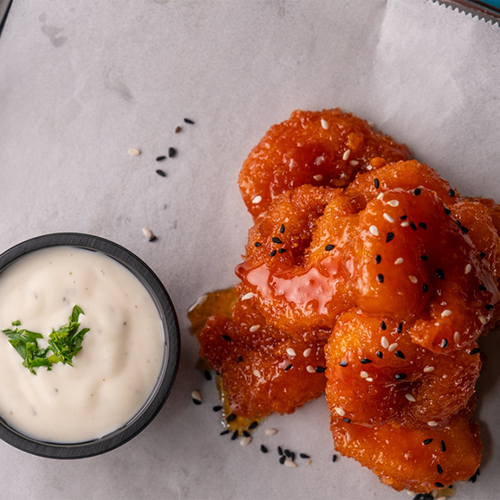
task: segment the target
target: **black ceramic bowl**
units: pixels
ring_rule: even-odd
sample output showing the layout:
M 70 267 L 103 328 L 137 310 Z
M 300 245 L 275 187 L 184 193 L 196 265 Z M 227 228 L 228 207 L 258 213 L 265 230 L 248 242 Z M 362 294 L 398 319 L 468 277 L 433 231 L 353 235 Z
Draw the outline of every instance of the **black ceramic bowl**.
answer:
M 70 246 L 100 252 L 116 260 L 136 276 L 149 292 L 158 310 L 163 326 L 165 336 L 163 361 L 159 378 L 150 396 L 136 416 L 124 426 L 109 434 L 93 441 L 71 444 L 62 444 L 43 442 L 21 434 L 11 427 L 0 417 L 0 438 L 11 445 L 26 452 L 43 457 L 63 459 L 75 459 L 99 455 L 121 446 L 141 432 L 154 418 L 167 400 L 177 371 L 180 352 L 180 343 L 178 323 L 173 305 L 167 292 L 158 278 L 144 262 L 125 248 L 108 240 L 92 235 L 77 233 L 57 233 L 39 236 L 16 245 L 0 255 L 0 273 L 15 260 L 33 251 L 45 248 L 59 246 Z

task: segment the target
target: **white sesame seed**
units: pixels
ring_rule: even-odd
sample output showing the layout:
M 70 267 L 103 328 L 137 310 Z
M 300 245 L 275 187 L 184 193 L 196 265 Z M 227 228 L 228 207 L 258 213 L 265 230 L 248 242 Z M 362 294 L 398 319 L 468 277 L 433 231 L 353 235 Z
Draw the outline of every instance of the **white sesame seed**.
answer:
M 269 428 L 267 429 L 266 429 L 265 433 L 267 436 L 271 436 L 276 434 L 278 432 L 277 429 L 273 428 Z
M 347 161 L 349 159 L 351 152 L 350 148 L 349 150 L 348 148 L 343 154 L 342 160 Z
M 245 436 L 240 440 L 240 444 L 241 446 L 245 446 L 249 444 L 252 440 L 251 436 Z
M 316 371 L 314 367 L 310 365 L 309 364 L 306 368 L 306 370 L 310 373 L 315 373 Z
M 465 268 L 465 274 L 469 274 L 472 269 L 472 268 L 471 264 L 467 264 Z
M 315 160 L 314 164 L 316 165 L 320 165 L 325 161 L 325 157 L 323 155 L 318 157 Z
M 387 348 L 388 348 L 390 344 L 389 343 L 388 339 L 384 336 L 381 339 L 381 343 L 382 347 Z
M 432 427 L 437 426 L 437 422 L 432 420 L 430 422 L 429 420 L 427 424 Z
M 392 200 L 388 201 L 388 204 L 393 207 L 395 207 L 399 206 L 399 201 L 397 200 Z
M 128 150 L 128 153 L 133 156 L 138 156 L 142 153 L 141 152 L 140 150 L 136 148 L 133 148 Z
M 201 403 L 202 402 L 202 398 L 201 394 L 198 390 L 194 390 L 193 392 L 192 390 L 191 397 L 192 399 Z
M 260 329 L 260 325 L 258 324 L 251 326 L 249 329 L 250 332 L 253 333 L 259 330 Z
M 327 130 L 329 127 L 329 125 L 327 121 L 323 119 L 321 119 L 321 125 L 324 130 Z
M 259 204 L 262 200 L 262 196 L 258 195 L 256 196 L 252 199 L 252 203 L 255 204 Z
M 340 407 L 336 407 L 335 410 L 338 415 L 342 417 L 345 416 L 345 411 Z
M 263 145 L 268 149 L 272 148 L 271 147 L 271 145 L 267 142 Z
M 285 466 L 294 468 L 297 467 L 296 463 L 292 460 L 289 458 L 287 458 L 284 463 Z
M 311 348 L 308 348 L 304 350 L 303 355 L 304 357 L 308 357 L 311 353 Z
M 401 258 L 396 259 L 396 261 L 394 262 L 396 265 L 400 265 L 401 264 L 404 262 L 404 259 L 400 257 Z
M 460 340 L 460 332 L 456 331 L 454 334 L 454 339 L 455 343 L 458 343 Z
M 287 354 L 291 357 L 295 357 L 296 355 L 296 353 L 294 349 L 289 347 L 289 348 L 286 349 Z
M 403 221 L 400 225 L 402 227 L 408 227 L 409 225 L 409 221 L 405 221 L 407 220 Z
M 248 300 L 254 297 L 254 293 L 250 292 L 247 293 L 241 297 L 241 301 Z
M 433 366 L 428 366 L 430 365 L 426 366 L 423 370 L 425 373 L 429 373 L 433 371 L 434 371 L 435 367 Z
M 383 218 L 389 222 L 392 223 L 394 222 L 394 218 L 389 215 L 390 214 L 384 213 L 383 214 Z
M 155 237 L 153 233 L 149 228 L 145 227 L 143 227 L 142 230 L 143 235 L 150 241 L 152 241 L 156 238 Z
M 448 309 L 444 310 L 443 310 L 441 314 L 441 317 L 447 317 L 451 315 L 452 313 L 452 311 Z
M 368 378 L 369 376 L 369 374 L 365 371 L 361 371 L 360 374 L 361 377 L 364 378 Z
M 367 382 L 373 382 L 373 378 L 371 377 L 369 377 L 365 379 Z
M 356 160 L 352 160 L 349 162 L 351 166 L 357 166 L 359 163 L 360 162 Z
M 406 399 L 411 402 L 415 402 L 417 400 L 412 396 L 414 395 L 412 395 L 408 393 L 409 394 L 405 394 Z
M 314 175 L 313 178 L 315 181 L 321 181 L 323 179 L 323 175 L 317 174 L 319 175 Z
M 409 280 L 414 284 L 415 284 L 419 281 L 418 280 L 415 276 L 411 275 L 409 275 Z
M 261 373 L 260 371 L 256 369 L 256 370 L 253 371 L 253 375 L 259 378 L 261 377 Z
M 382 200 L 384 196 L 384 193 L 382 192 L 377 196 L 377 200 Z
M 377 236 L 379 235 L 379 232 L 377 226 L 373 225 L 372 224 L 369 228 L 369 231 L 372 235 Z
M 369 164 L 367 165 L 365 166 L 367 167 L 365 167 L 367 171 L 371 171 L 373 167 Z
M 484 325 L 488 322 L 487 318 L 484 316 L 483 315 L 479 316 L 479 318 L 480 322 Z
M 389 352 L 391 352 L 397 349 L 398 345 L 398 343 L 397 342 L 393 342 L 395 343 L 390 344 L 388 348 Z

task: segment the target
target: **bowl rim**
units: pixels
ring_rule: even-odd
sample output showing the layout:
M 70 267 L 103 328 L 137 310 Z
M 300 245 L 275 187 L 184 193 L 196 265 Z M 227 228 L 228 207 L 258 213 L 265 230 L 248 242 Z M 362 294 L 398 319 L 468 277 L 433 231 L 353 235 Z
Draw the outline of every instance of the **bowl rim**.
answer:
M 59 459 L 77 459 L 95 456 L 113 450 L 131 440 L 149 425 L 164 405 L 170 393 L 177 373 L 180 357 L 180 332 L 177 316 L 170 296 L 159 278 L 145 262 L 129 250 L 121 245 L 105 238 L 87 233 L 69 232 L 55 232 L 34 237 L 16 244 L 0 254 L 0 273 L 14 261 L 33 251 L 51 247 L 66 246 L 101 252 L 117 261 L 136 276 L 149 292 L 157 308 L 163 324 L 165 336 L 165 354 L 161 372 L 153 391 L 138 414 L 125 425 L 102 437 L 94 440 L 78 443 L 53 443 L 29 437 L 10 427 L 0 416 L 0 439 L 21 450 L 40 457 Z

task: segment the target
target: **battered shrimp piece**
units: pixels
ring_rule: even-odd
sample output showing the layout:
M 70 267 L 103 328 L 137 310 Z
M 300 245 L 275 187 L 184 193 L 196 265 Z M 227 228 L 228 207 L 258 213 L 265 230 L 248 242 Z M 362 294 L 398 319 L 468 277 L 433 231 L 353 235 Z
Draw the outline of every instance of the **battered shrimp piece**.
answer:
M 357 172 L 373 168 L 369 161 L 376 157 L 382 157 L 388 162 L 410 159 L 410 153 L 406 145 L 396 143 L 391 137 L 379 133 L 365 121 L 339 109 L 332 109 L 315 112 L 297 110 L 292 113 L 289 119 L 279 124 L 272 126 L 244 162 L 239 177 L 239 185 L 243 199 L 250 213 L 256 217 L 267 209 L 274 198 L 284 191 L 305 184 L 316 186 L 345 187 L 353 180 Z
M 470 411 L 465 410 L 450 419 L 448 425 L 441 429 L 432 428 L 417 430 L 389 424 L 373 427 L 351 424 L 333 415 L 331 422 L 331 428 L 336 450 L 344 455 L 355 459 L 378 475 L 381 481 L 399 491 L 406 488 L 411 491 L 424 493 L 453 484 L 454 482 L 467 480 L 475 474 L 480 464 L 482 449 L 478 426 L 470 418 Z

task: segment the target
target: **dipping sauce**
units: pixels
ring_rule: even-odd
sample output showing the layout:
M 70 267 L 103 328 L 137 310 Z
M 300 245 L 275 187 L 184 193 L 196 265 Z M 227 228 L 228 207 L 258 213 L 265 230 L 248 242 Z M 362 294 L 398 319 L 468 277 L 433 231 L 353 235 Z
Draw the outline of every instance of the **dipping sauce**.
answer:
M 37 342 L 41 348 L 46 347 L 49 333 L 67 322 L 74 305 L 80 306 L 85 312 L 78 318 L 82 328 L 90 328 L 84 338 L 81 351 L 72 359 L 73 367 L 62 363 L 54 364 L 49 372 L 45 367 L 36 368 L 36 376 L 22 365 L 22 359 L 9 342 L 9 338 L 0 331 L 0 417 L 13 428 L 26 435 L 39 440 L 57 443 L 77 443 L 97 439 L 123 426 L 139 412 L 150 396 L 159 377 L 165 353 L 165 333 L 156 305 L 144 285 L 124 266 L 104 253 L 67 246 L 59 246 L 34 251 L 16 260 L 0 273 L 0 330 L 10 328 L 13 321 L 21 321 L 19 328 L 41 333 L 45 336 Z

